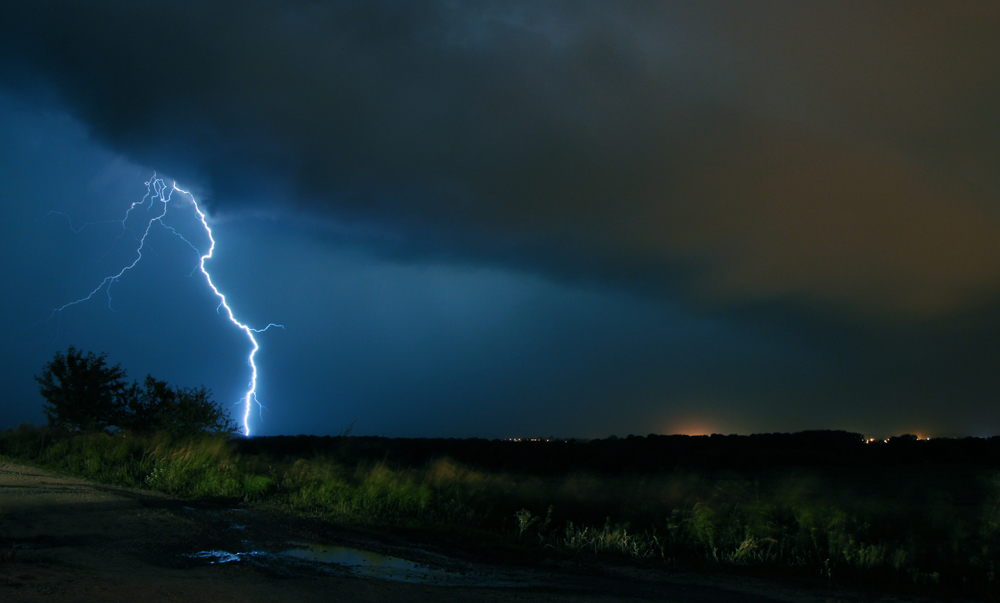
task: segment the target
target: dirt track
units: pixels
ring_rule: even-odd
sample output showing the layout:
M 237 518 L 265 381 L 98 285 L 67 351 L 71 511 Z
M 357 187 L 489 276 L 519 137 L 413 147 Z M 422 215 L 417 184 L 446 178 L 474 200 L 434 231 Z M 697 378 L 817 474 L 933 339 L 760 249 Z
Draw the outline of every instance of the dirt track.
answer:
M 432 601 L 565 602 L 662 601 L 702 603 L 788 601 L 808 603 L 825 602 L 898 601 L 902 599 L 819 587 L 798 587 L 745 579 L 683 575 L 666 571 L 598 567 L 526 567 L 513 563 L 492 563 L 455 554 L 439 544 L 413 543 L 336 530 L 317 522 L 186 503 L 157 494 L 104 486 L 0 460 L 0 602 L 40 601 L 196 601 L 252 603 L 258 601 Z M 296 562 L 281 553 L 303 542 L 348 546 L 389 554 L 437 567 L 445 578 L 435 583 L 364 577 L 341 566 Z

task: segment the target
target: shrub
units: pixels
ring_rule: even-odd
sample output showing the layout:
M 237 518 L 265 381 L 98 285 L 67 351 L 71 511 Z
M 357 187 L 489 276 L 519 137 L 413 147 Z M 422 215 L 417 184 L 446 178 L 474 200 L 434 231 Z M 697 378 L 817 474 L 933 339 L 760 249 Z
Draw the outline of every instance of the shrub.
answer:
M 163 381 L 158 381 L 148 374 L 141 389 L 136 383 L 127 390 L 123 404 L 122 418 L 117 426 L 131 431 L 151 433 L 158 431 L 166 431 L 177 436 L 189 436 L 204 432 L 229 434 L 236 430 L 226 411 L 211 400 L 211 393 L 205 388 L 173 388 Z

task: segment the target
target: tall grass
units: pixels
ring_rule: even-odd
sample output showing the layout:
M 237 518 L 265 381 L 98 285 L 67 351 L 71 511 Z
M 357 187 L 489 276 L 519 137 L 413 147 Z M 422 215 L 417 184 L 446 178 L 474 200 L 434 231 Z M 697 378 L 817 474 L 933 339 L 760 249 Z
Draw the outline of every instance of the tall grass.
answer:
M 966 597 L 988 597 L 1000 556 L 1000 474 L 994 471 L 947 467 L 798 470 L 753 474 L 694 472 L 607 476 L 578 473 L 555 477 L 480 471 L 443 457 L 421 467 L 395 466 L 384 462 L 343 463 L 334 455 L 305 458 L 270 458 L 264 454 L 240 455 L 234 444 L 221 437 L 178 439 L 165 435 L 60 434 L 46 429 L 23 427 L 0 434 L 0 454 L 112 484 L 152 489 L 185 498 L 214 500 L 293 512 L 344 523 L 445 532 L 541 554 L 632 559 L 645 563 L 707 567 L 756 568 L 843 581 L 874 583 L 903 589 L 934 590 L 961 589 Z

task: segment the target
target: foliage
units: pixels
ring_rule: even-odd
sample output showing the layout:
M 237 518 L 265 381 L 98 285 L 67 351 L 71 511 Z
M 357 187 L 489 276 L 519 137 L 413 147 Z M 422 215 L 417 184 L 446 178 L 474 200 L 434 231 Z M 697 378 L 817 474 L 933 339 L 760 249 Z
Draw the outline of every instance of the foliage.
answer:
M 168 431 L 179 436 L 190 436 L 201 432 L 222 433 L 232 433 L 237 429 L 229 418 L 228 413 L 212 401 L 210 392 L 205 388 L 173 388 L 166 383 L 147 375 L 143 387 L 133 384 L 124 394 L 122 418 L 118 427 L 138 432 Z
M 72 431 L 104 431 L 111 428 L 144 433 L 167 431 L 177 436 L 188 436 L 203 432 L 228 434 L 236 431 L 236 425 L 231 421 L 227 412 L 214 402 L 207 388 L 175 388 L 148 375 L 142 386 L 135 382 L 129 385 L 126 380 L 126 374 L 119 364 L 110 367 L 104 354 L 84 353 L 71 346 L 65 355 L 59 352 L 44 366 L 41 374 L 35 377 L 45 401 L 44 410 L 51 426 Z

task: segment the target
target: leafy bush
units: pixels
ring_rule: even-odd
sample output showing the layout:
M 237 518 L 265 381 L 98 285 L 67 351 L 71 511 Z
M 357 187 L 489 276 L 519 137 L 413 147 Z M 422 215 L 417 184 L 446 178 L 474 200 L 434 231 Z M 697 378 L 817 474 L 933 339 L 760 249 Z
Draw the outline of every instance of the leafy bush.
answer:
M 125 393 L 124 397 L 122 417 L 118 426 L 123 429 L 140 432 L 167 431 L 178 436 L 188 436 L 203 432 L 216 433 L 232 433 L 237 429 L 229 418 L 228 413 L 211 400 L 211 393 L 205 388 L 173 388 L 163 381 L 158 381 L 148 374 L 141 389 L 135 382 Z

